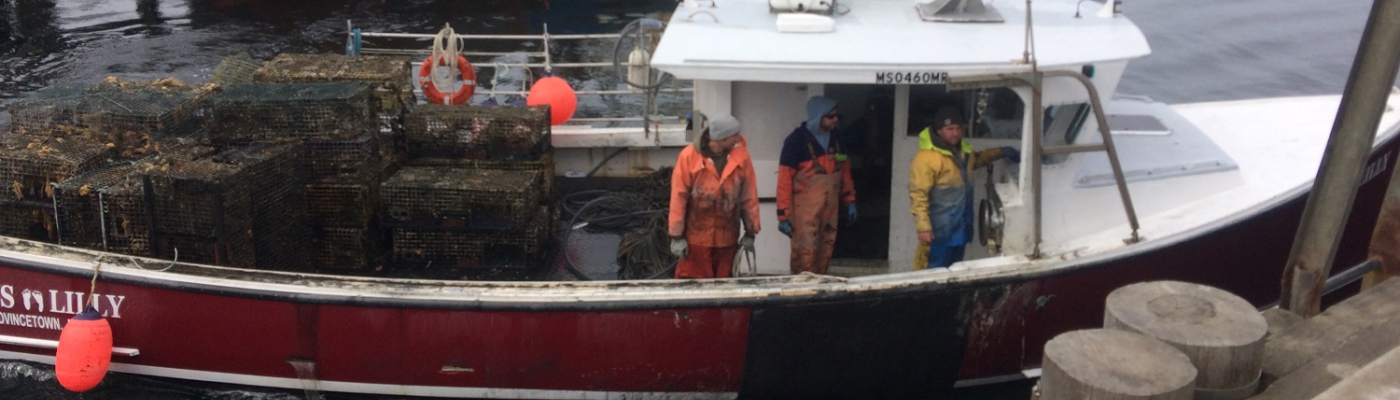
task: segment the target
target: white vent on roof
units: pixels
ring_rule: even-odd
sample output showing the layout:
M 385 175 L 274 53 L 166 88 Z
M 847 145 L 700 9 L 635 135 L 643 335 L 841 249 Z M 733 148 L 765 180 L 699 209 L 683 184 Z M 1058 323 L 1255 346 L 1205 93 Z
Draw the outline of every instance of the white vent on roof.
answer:
M 929 0 L 916 3 L 916 9 L 921 19 L 925 21 L 938 22 L 1005 22 L 998 11 L 992 7 L 984 4 L 981 0 Z
M 834 18 L 827 16 L 804 13 L 782 13 L 778 14 L 776 23 L 778 32 L 787 33 L 825 33 L 834 31 Z
M 832 14 L 835 7 L 836 0 L 769 0 L 770 12 L 775 13 L 815 13 L 828 15 Z

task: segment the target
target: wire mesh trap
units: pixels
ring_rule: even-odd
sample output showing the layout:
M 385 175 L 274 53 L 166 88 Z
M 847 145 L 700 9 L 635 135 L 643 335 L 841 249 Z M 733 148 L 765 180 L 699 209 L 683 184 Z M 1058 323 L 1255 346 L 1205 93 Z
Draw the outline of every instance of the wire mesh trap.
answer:
M 366 130 L 358 136 L 344 139 L 330 138 L 312 138 L 304 141 L 307 178 L 313 180 L 341 176 L 368 179 L 379 173 L 386 158 L 383 141 L 387 140 L 378 131 Z
M 307 215 L 308 224 L 319 227 L 367 228 L 370 223 L 375 220 L 375 211 L 379 203 L 378 195 L 379 185 L 372 180 L 353 179 L 344 177 L 330 177 L 306 185 Z
M 221 61 L 212 74 L 210 81 L 215 84 L 225 86 L 238 84 L 253 83 L 256 72 L 262 67 L 263 63 L 255 60 L 246 52 L 240 52 L 224 57 Z
M 36 206 L 52 205 L 53 189 L 51 185 L 81 174 L 107 163 L 110 153 L 108 146 L 73 139 L 10 134 L 0 135 L 0 182 L 7 187 L 0 192 L 0 202 L 20 203 L 31 202 Z
M 380 56 L 350 56 L 335 54 L 280 54 L 256 71 L 254 81 L 262 83 L 348 82 L 353 81 L 370 83 L 374 88 L 374 95 L 377 101 L 376 111 L 382 113 L 396 113 L 415 101 L 411 76 L 411 66 L 407 58 Z
M 512 106 L 450 106 L 429 104 L 420 106 L 405 117 L 404 128 L 405 144 L 411 157 L 438 157 L 480 159 L 534 160 L 550 150 L 550 118 L 547 106 L 518 107 Z
M 448 230 L 405 228 L 394 228 L 391 233 L 393 253 L 395 264 L 402 267 L 423 267 L 432 265 L 466 267 L 535 267 L 548 252 L 554 226 L 558 224 L 558 214 L 550 208 L 541 206 L 536 209 L 526 228 L 517 232 L 502 232 L 494 233 Z
M 372 228 L 313 227 L 313 245 L 314 249 L 313 259 L 316 266 L 322 269 L 347 269 L 354 270 L 367 269 L 381 258 L 384 246 L 380 230 Z
M 188 255 L 194 257 L 212 256 L 212 259 L 189 259 L 195 261 L 243 267 L 286 270 L 305 265 L 308 259 L 304 246 L 310 234 L 305 224 L 305 206 L 301 184 L 302 150 L 299 144 L 264 144 L 258 143 L 225 151 L 210 157 L 196 159 L 148 171 L 155 200 L 153 207 L 157 237 L 170 241 L 157 241 L 156 253 L 167 257 L 174 253 L 174 242 L 183 241 L 189 245 L 222 250 Z M 181 249 L 184 258 L 189 251 Z
M 239 141 L 320 138 L 340 138 L 353 137 L 368 129 L 379 129 L 378 117 L 370 111 L 370 85 L 360 82 L 332 82 L 328 83 L 263 83 L 231 85 L 208 99 L 209 120 L 205 126 L 212 140 L 219 143 L 235 143 Z
M 552 151 L 548 151 L 535 160 L 514 161 L 514 160 L 472 159 L 427 157 L 423 158 L 412 158 L 406 161 L 409 166 L 430 167 L 452 167 L 472 169 L 533 172 L 540 177 L 540 198 L 542 202 L 548 202 L 552 198 L 555 187 L 554 180 L 554 157 Z
M 538 205 L 540 180 L 539 174 L 527 171 L 507 171 L 468 169 L 452 167 L 404 167 L 381 185 L 380 192 L 387 211 L 385 222 L 392 227 L 449 228 L 488 230 L 518 230 L 526 227 Z
M 199 127 L 198 105 L 208 94 L 208 88 L 187 85 L 171 78 L 152 81 L 122 81 L 109 78 L 100 84 L 91 86 L 75 85 L 62 85 L 41 91 L 31 98 L 11 105 L 12 124 L 11 131 L 22 134 L 70 136 L 76 128 L 85 128 L 96 134 L 111 136 L 120 145 L 120 137 L 126 136 L 162 139 L 189 135 Z

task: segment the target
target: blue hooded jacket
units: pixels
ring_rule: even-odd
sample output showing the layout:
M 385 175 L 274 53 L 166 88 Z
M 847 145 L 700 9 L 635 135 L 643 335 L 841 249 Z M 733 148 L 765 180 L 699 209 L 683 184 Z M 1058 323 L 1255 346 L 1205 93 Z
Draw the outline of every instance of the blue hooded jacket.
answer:
M 821 130 L 820 125 L 822 117 L 838 106 L 836 101 L 822 96 L 814 96 L 809 99 L 806 106 L 807 118 L 805 122 L 805 127 L 821 145 L 822 148 L 828 148 L 830 139 L 831 132 Z

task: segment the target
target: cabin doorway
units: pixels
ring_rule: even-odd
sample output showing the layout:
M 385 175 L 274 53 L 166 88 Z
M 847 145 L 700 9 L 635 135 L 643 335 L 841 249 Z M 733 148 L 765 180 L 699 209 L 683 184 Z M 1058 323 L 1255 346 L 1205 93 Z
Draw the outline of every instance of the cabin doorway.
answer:
M 824 90 L 824 95 L 838 102 L 838 110 L 842 117 L 838 135 L 849 158 L 856 194 L 857 220 L 854 224 L 845 219 L 845 210 L 840 211 L 837 238 L 833 251 L 833 258 L 849 260 L 885 260 L 889 259 L 891 178 L 892 170 L 892 138 L 894 107 L 894 87 L 889 85 L 850 85 L 826 84 Z

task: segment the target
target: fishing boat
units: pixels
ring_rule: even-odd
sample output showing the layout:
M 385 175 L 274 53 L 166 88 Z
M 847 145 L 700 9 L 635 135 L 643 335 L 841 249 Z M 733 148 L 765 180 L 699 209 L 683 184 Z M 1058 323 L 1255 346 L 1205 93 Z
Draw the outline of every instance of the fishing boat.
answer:
M 735 115 L 758 170 L 762 217 L 756 277 L 704 280 L 621 280 L 518 282 L 406 279 L 279 272 L 173 262 L 4 238 L 0 247 L 0 358 L 51 364 L 63 322 L 92 298 L 113 327 L 113 372 L 281 388 L 432 397 L 533 398 L 936 397 L 954 388 L 1038 377 L 1044 342 L 1063 332 L 1101 325 L 1106 294 L 1121 285 L 1150 280 L 1177 280 L 1216 286 L 1262 306 L 1278 299 L 1279 280 L 1341 96 L 1314 96 L 1171 105 L 1115 92 L 1130 61 L 1150 54 L 1147 41 L 1118 3 L 1048 0 L 1035 3 L 889 0 L 856 2 L 685 0 L 666 21 L 639 23 L 660 34 L 659 47 L 644 53 L 645 67 L 689 82 L 695 112 Z M 781 139 L 806 117 L 802 105 L 814 94 L 837 99 L 841 114 L 858 118 L 843 129 L 852 146 L 861 220 L 842 227 L 832 275 L 787 274 L 788 242 L 776 231 L 775 182 Z M 1018 147 L 1025 159 L 978 173 L 979 240 L 969 245 L 967 259 L 946 268 L 913 270 L 915 235 L 907 195 L 907 165 L 918 148 L 916 135 L 938 106 L 960 106 L 972 122 L 968 142 L 975 148 Z M 682 121 L 644 114 L 641 127 L 619 128 L 593 124 L 554 127 L 557 176 L 627 177 L 667 165 L 688 141 Z M 1400 94 L 1391 95 L 1334 262 L 1342 267 L 1363 261 L 1396 155 Z

